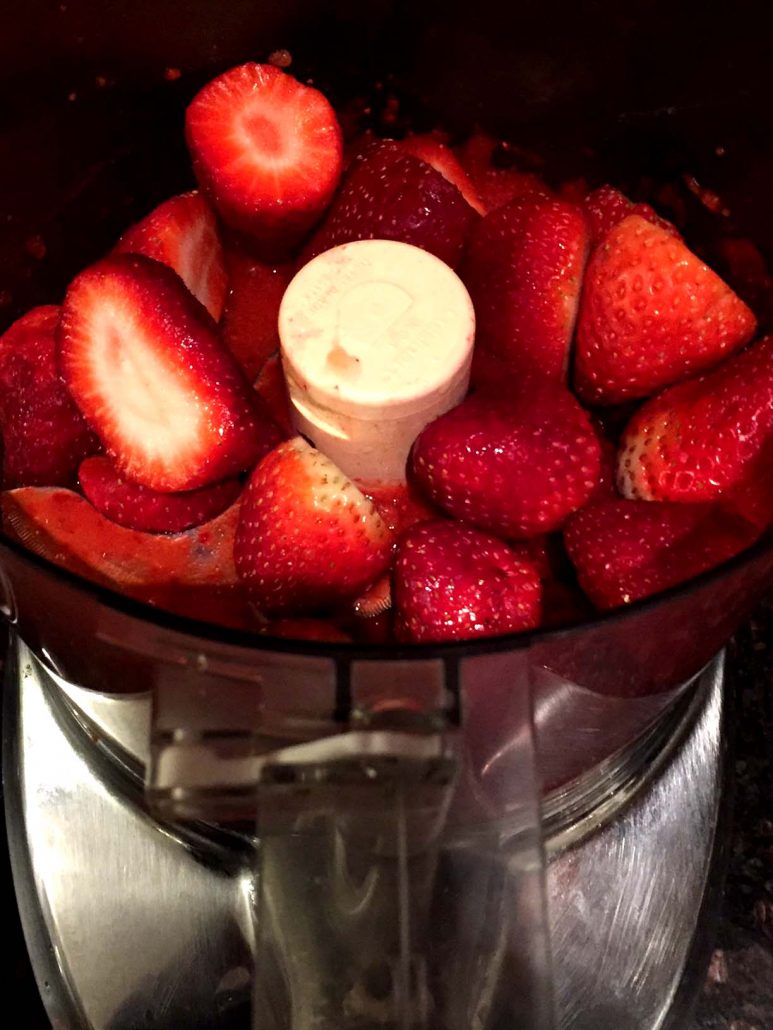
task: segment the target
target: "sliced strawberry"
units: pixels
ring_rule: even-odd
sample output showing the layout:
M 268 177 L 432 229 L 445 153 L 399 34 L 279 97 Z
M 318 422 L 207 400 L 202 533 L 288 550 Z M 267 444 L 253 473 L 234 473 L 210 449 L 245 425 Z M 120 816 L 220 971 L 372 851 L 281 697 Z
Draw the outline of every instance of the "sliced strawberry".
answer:
M 410 134 L 401 141 L 401 145 L 405 152 L 411 154 L 431 166 L 458 189 L 468 204 L 477 212 L 482 215 L 486 213 L 486 209 L 474 184 L 454 153 L 447 144 L 447 139 L 440 133 L 435 132 L 424 134 Z
M 476 215 L 457 188 L 431 166 L 406 152 L 396 142 L 378 142 L 367 148 L 353 160 L 334 203 L 321 226 L 304 250 L 302 260 L 307 261 L 322 252 L 340 244 L 363 239 L 390 239 L 415 245 L 434 254 L 452 267 L 458 266 L 468 231 Z
M 298 436 L 276 447 L 254 470 L 245 491 L 235 549 L 236 567 L 256 606 L 266 614 L 301 613 L 327 608 L 356 596 L 390 566 L 393 538 L 375 508 L 330 460 Z
M 509 547 L 498 539 L 458 523 L 437 521 L 420 524 L 409 531 L 399 545 L 394 574 L 394 594 L 396 610 L 395 632 L 399 640 L 414 642 L 436 642 L 486 637 L 529 629 L 539 624 L 541 591 L 539 573 L 524 547 Z
M 96 511 L 88 501 L 72 491 L 60 488 L 22 488 L 0 494 L 0 510 L 4 532 L 37 555 L 89 580 L 139 599 L 175 609 L 191 601 L 195 595 L 186 596 L 185 591 L 206 588 L 210 592 L 211 618 L 217 622 L 218 588 L 225 593 L 236 591 L 238 584 L 233 558 L 233 549 L 239 504 L 233 505 L 215 519 L 185 533 L 168 536 L 153 535 L 119 526 Z
M 469 177 L 483 209 L 483 213 L 494 211 L 520 197 L 535 194 L 549 197 L 552 193 L 542 179 L 534 173 L 521 171 L 514 167 L 497 167 L 493 162 L 493 157 L 500 144 L 496 139 L 477 130 L 457 151 L 458 158 L 463 169 Z
M 773 440 L 773 336 L 768 336 L 743 352 L 732 357 L 707 374 L 672 387 L 645 403 L 634 416 L 622 436 L 618 469 L 618 487 L 629 498 L 691 502 L 710 500 L 741 482 L 749 466 Z M 773 466 L 758 473 L 770 477 Z
M 278 314 L 281 300 L 293 273 L 292 266 L 285 264 L 273 266 L 259 262 L 242 252 L 230 248 L 227 255 L 230 289 L 227 300 L 221 329 L 224 342 L 251 381 L 264 366 L 269 357 L 279 349 Z
M 631 215 L 637 215 L 654 225 L 658 226 L 670 235 L 680 238 L 680 234 L 673 224 L 660 217 L 652 207 L 645 203 L 634 203 L 618 190 L 608 184 L 593 191 L 584 199 L 583 203 L 590 225 L 593 245 L 598 245 L 612 228 Z
M 248 469 L 276 443 L 280 436 L 252 388 L 218 338 L 213 321 L 170 268 L 143 256 L 123 254 L 109 257 L 81 273 L 72 283 L 65 298 L 59 332 L 60 362 L 64 378 L 77 405 L 99 435 L 121 472 L 142 485 L 164 492 L 191 490 Z
M 283 433 L 288 436 L 294 435 L 295 431 L 292 423 L 288 392 L 282 364 L 279 354 L 273 354 L 265 363 L 253 386 L 262 399 L 271 416 Z
M 99 441 L 86 424 L 60 379 L 57 366 L 55 336 L 60 314 L 59 307 L 46 306 L 33 309 L 13 324 L 0 339 L 0 426 L 3 442 L 2 483 L 7 488 L 19 486 L 69 485 L 75 482 L 79 461 L 100 449 Z
M 79 483 L 86 497 L 101 514 L 122 526 L 151 533 L 177 533 L 211 520 L 221 513 L 234 502 L 241 492 L 242 484 L 235 478 L 183 493 L 159 493 L 123 477 L 109 458 L 94 457 L 84 460 L 79 469 Z
M 524 381 L 501 394 L 477 393 L 426 427 L 417 439 L 412 452 L 412 468 L 417 481 L 431 499 L 452 516 L 506 538 L 526 537 L 558 529 L 570 513 L 583 505 L 596 489 L 600 473 L 600 445 L 588 416 L 568 390 L 546 381 Z
M 585 277 L 579 316 L 575 368 L 575 385 L 580 396 L 590 403 L 612 404 L 643 396 L 714 365 L 752 338 L 757 323 L 752 312 L 711 269 L 690 252 L 682 241 L 638 215 L 631 215 L 612 228 L 591 257 Z
M 227 225 L 285 253 L 308 231 L 327 206 L 339 181 L 342 167 L 342 135 L 335 113 L 324 95 L 273 66 L 248 63 L 229 70 L 206 85 L 189 105 L 186 115 L 186 135 L 198 182 Z
M 223 311 L 228 284 L 222 246 L 219 238 L 215 216 L 199 193 L 194 191 L 168 200 L 125 232 L 116 246 L 115 251 L 141 254 L 167 265 L 177 273 L 194 296 L 204 305 L 215 320 L 219 320 Z
M 733 556 L 752 544 L 758 533 L 749 523 L 729 516 L 713 504 L 650 503 L 625 500 L 608 500 L 587 507 L 570 517 L 564 531 L 566 548 L 576 568 L 581 586 L 599 608 L 613 608 L 654 594 L 687 580 Z
M 539 373 L 558 381 L 565 381 L 588 244 L 588 228 L 582 209 L 569 202 L 532 195 L 518 199 L 486 216 L 473 230 L 461 274 L 470 292 L 476 312 L 477 327 L 476 346 L 497 356 L 512 370 L 520 374 Z
M 392 606 L 391 576 L 386 574 L 365 590 L 354 602 L 353 609 L 356 616 L 366 619 L 375 618 L 388 611 Z

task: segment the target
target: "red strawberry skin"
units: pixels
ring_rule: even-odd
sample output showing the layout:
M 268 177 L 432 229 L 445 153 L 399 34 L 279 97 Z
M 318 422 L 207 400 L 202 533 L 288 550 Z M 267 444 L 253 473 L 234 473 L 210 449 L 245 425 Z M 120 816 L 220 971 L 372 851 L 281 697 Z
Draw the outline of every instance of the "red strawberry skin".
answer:
M 0 428 L 3 440 L 2 484 L 6 487 L 71 485 L 76 479 L 78 465 L 84 457 L 99 451 L 99 441 L 85 422 L 60 378 L 56 358 L 56 333 L 60 312 L 57 306 L 44 306 L 32 310 L 14 323 L 0 338 Z
M 353 160 L 334 203 L 321 226 L 304 249 L 303 260 L 307 261 L 332 247 L 357 240 L 378 238 L 405 242 L 429 251 L 452 267 L 458 266 L 468 231 L 477 216 L 456 187 L 431 166 L 403 150 L 399 143 L 379 142 L 366 148 Z
M 253 386 L 265 405 L 275 423 L 287 438 L 296 434 L 292 422 L 287 385 L 281 360 L 279 354 L 273 354 L 265 363 Z
M 242 486 L 239 480 L 234 478 L 184 493 L 159 493 L 123 477 L 108 458 L 98 456 L 84 460 L 79 469 L 79 482 L 85 496 L 101 514 L 122 526 L 151 533 L 177 533 L 201 524 L 219 515 L 234 502 L 241 492 Z
M 355 597 L 390 566 L 392 554 L 392 536 L 375 508 L 332 462 L 298 436 L 276 447 L 254 470 L 245 491 L 235 547 L 236 568 L 255 605 L 268 615 L 293 615 L 318 612 Z
M 618 489 L 628 498 L 690 502 L 711 500 L 742 482 L 747 471 L 773 441 L 773 336 L 768 336 L 744 351 L 731 357 L 709 373 L 670 388 L 645 403 L 633 417 L 622 435 L 618 466 Z M 768 462 L 768 467 L 755 472 L 756 476 L 771 477 L 773 466 Z
M 178 274 L 192 294 L 206 307 L 213 319 L 220 320 L 228 286 L 224 257 L 214 214 L 198 192 L 192 192 L 169 199 L 124 233 L 115 248 L 115 252 L 141 254 L 158 261 L 172 268 Z
M 422 643 L 462 640 L 522 631 L 539 625 L 541 589 L 539 572 L 523 546 L 512 548 L 495 538 L 458 523 L 436 521 L 419 524 L 406 534 L 400 543 L 394 569 L 395 633 L 400 641 Z
M 488 215 L 473 230 L 461 274 L 473 300 L 477 323 L 476 346 L 502 359 L 511 370 L 520 374 L 538 373 L 557 381 L 565 381 L 588 246 L 588 229 L 585 217 L 579 206 L 563 200 L 533 195 L 520 198 Z
M 221 329 L 223 340 L 249 379 L 253 380 L 263 368 L 269 357 L 279 350 L 278 317 L 281 300 L 293 274 L 293 266 L 288 264 L 272 265 L 260 262 L 241 251 L 230 249 L 226 258 L 229 275 L 229 290 Z
M 479 215 L 486 214 L 486 209 L 474 184 L 441 133 L 428 133 L 426 134 L 409 134 L 400 142 L 404 151 L 427 163 L 442 175 L 458 189 L 466 201 Z
M 648 395 L 714 365 L 751 339 L 757 322 L 751 311 L 714 272 L 701 262 L 677 237 L 637 215 L 630 215 L 610 230 L 591 258 L 585 276 L 578 326 L 574 384 L 580 397 L 592 404 L 612 404 Z
M 713 504 L 689 504 L 653 503 L 625 500 L 607 500 L 587 507 L 571 516 L 564 531 L 566 549 L 575 566 L 581 586 L 596 606 L 603 609 L 618 607 L 657 593 L 683 582 L 727 560 L 752 544 L 759 533 L 749 522 L 728 515 Z
M 287 252 L 315 223 L 330 201 L 341 174 L 343 146 L 341 130 L 331 105 L 319 91 L 304 85 L 274 66 L 248 63 L 229 70 L 206 85 L 191 102 L 186 114 L 186 136 L 198 182 L 226 224 L 257 241 Z
M 412 452 L 412 470 L 417 482 L 432 501 L 455 518 L 506 538 L 521 538 L 552 531 L 560 527 L 570 513 L 585 504 L 597 486 L 600 477 L 601 447 L 588 416 L 567 389 L 546 381 L 524 381 L 504 394 L 476 394 L 433 422 L 418 437 Z
M 631 215 L 638 215 L 650 223 L 658 226 L 671 235 L 680 239 L 680 234 L 673 224 L 660 217 L 650 205 L 643 203 L 634 204 L 622 193 L 610 185 L 605 185 L 590 193 L 582 202 L 590 225 L 593 246 L 598 245 L 612 228 Z
M 185 491 L 213 483 L 252 467 L 281 437 L 261 402 L 221 342 L 210 317 L 169 268 L 143 256 L 123 254 L 108 257 L 77 276 L 66 294 L 59 330 L 60 367 L 71 394 L 121 472 L 138 483 L 161 492 Z

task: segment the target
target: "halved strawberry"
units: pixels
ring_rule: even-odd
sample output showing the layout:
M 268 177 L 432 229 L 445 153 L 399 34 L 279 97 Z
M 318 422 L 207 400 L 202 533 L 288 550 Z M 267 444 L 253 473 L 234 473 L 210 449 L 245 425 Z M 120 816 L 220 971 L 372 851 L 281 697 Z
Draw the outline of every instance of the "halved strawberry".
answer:
M 260 262 L 244 252 L 230 248 L 226 255 L 230 286 L 221 327 L 222 339 L 248 377 L 252 380 L 261 371 L 269 357 L 279 349 L 278 314 L 281 300 L 293 274 L 293 267 L 287 264 L 271 265 Z
M 645 203 L 633 203 L 622 193 L 610 185 L 605 185 L 590 193 L 583 201 L 583 206 L 586 212 L 590 226 L 593 245 L 598 245 L 612 228 L 631 215 L 636 215 L 661 228 L 670 235 L 680 238 L 680 234 L 673 224 L 660 217 L 652 207 Z
M 223 310 L 228 284 L 222 246 L 219 238 L 215 216 L 199 193 L 195 191 L 168 199 L 124 233 L 115 248 L 116 252 L 126 252 L 145 255 L 170 267 L 177 273 L 194 296 L 204 305 L 215 320 L 219 320 Z
M 611 404 L 646 395 L 712 366 L 750 340 L 757 324 L 752 312 L 715 273 L 669 232 L 637 215 L 630 215 L 610 230 L 592 256 L 586 270 L 578 324 L 574 385 L 582 398 L 590 403 Z
M 427 426 L 414 443 L 411 460 L 415 480 L 433 501 L 454 517 L 506 538 L 519 538 L 549 532 L 560 527 L 568 515 L 586 502 L 596 488 L 600 474 L 600 445 L 588 416 L 568 390 L 550 382 L 523 380 L 501 394 L 477 393 Z
M 376 509 L 330 460 L 298 436 L 276 447 L 253 471 L 244 494 L 235 547 L 236 568 L 255 605 L 266 614 L 301 613 L 327 608 L 356 596 L 390 566 L 393 539 Z
M 751 465 L 773 439 L 773 336 L 768 336 L 744 351 L 728 359 L 711 372 L 668 389 L 642 406 L 629 423 L 621 438 L 618 468 L 618 485 L 621 493 L 630 498 L 692 502 L 710 500 L 740 483 Z M 771 477 L 773 467 L 769 466 L 756 474 Z
M 413 155 L 431 166 L 458 189 L 468 204 L 477 212 L 482 215 L 486 214 L 486 209 L 474 184 L 454 153 L 447 144 L 447 138 L 441 133 L 434 132 L 423 134 L 410 134 L 401 141 L 401 145 L 405 152 Z
M 428 164 L 403 150 L 400 144 L 388 140 L 366 147 L 352 162 L 338 194 L 321 226 L 304 249 L 301 260 L 306 261 L 337 245 L 363 239 L 390 239 L 415 245 L 434 254 L 452 267 L 458 265 L 468 231 L 476 215 L 455 186 Z
M 83 419 L 60 379 L 57 366 L 55 336 L 61 310 L 56 305 L 34 308 L 13 324 L 0 338 L 0 429 L 3 441 L 2 482 L 5 487 L 71 485 L 75 480 L 79 463 L 85 457 L 98 451 L 101 445 Z
M 414 642 L 437 642 L 485 637 L 529 629 L 539 624 L 541 592 L 539 572 L 523 546 L 509 547 L 501 541 L 468 526 L 445 521 L 421 523 L 406 534 L 399 545 L 394 572 L 395 631 L 399 640 Z
M 152 533 L 177 533 L 201 524 L 217 516 L 233 503 L 241 492 L 242 483 L 234 478 L 182 493 L 159 493 L 123 477 L 109 458 L 99 456 L 86 459 L 79 468 L 79 483 L 86 497 L 101 514 L 122 526 Z
M 598 608 L 613 608 L 652 595 L 687 580 L 728 559 L 752 544 L 759 533 L 749 522 L 728 515 L 714 504 L 696 504 L 650 503 L 626 500 L 608 500 L 588 506 L 570 517 L 564 531 L 566 548 L 575 566 L 581 586 Z
M 532 172 L 524 172 L 515 167 L 499 167 L 493 163 L 494 154 L 501 145 L 494 137 L 478 130 L 461 146 L 456 150 L 461 166 L 469 177 L 484 210 L 483 213 L 494 211 L 520 197 L 533 194 L 551 196 L 551 191 L 540 177 Z
M 288 390 L 280 355 L 276 353 L 270 356 L 263 366 L 254 384 L 254 388 L 261 398 L 276 424 L 287 437 L 295 434 L 291 416 Z
M 239 506 L 237 502 L 216 518 L 184 533 L 167 536 L 154 535 L 119 526 L 99 513 L 87 500 L 70 490 L 59 488 L 21 488 L 0 494 L 3 531 L 37 555 L 89 580 L 142 600 L 167 606 L 173 601 L 176 589 L 199 588 L 234 590 L 238 584 L 233 557 L 233 549 Z M 212 596 L 213 617 L 216 617 L 216 595 Z
M 338 183 L 342 167 L 342 134 L 333 108 L 319 91 L 304 85 L 275 66 L 247 63 L 229 70 L 208 83 L 196 96 L 186 111 L 186 136 L 198 181 L 226 224 L 281 252 L 288 252 L 317 220 L 329 202 Z
M 248 469 L 278 441 L 279 434 L 252 388 L 218 338 L 213 321 L 172 270 L 144 256 L 121 254 L 106 258 L 80 274 L 67 291 L 59 329 L 60 363 L 63 376 L 77 405 L 98 434 L 120 471 L 142 485 L 164 492 L 191 490 Z
M 476 346 L 499 357 L 510 369 L 519 374 L 539 373 L 558 381 L 565 381 L 588 246 L 588 227 L 581 207 L 566 201 L 533 195 L 520 198 L 486 216 L 473 230 L 461 272 L 474 303 L 477 325 Z

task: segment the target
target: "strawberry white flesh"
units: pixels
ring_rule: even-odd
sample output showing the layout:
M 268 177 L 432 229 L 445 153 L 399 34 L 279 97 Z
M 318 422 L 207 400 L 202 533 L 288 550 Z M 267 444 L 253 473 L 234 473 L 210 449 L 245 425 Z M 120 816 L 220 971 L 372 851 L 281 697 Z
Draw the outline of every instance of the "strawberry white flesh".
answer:
M 65 298 L 59 332 L 60 366 L 72 396 L 121 472 L 142 485 L 161 492 L 191 490 L 249 468 L 280 439 L 275 426 L 261 410 L 259 399 L 217 336 L 214 325 L 202 306 L 189 294 L 176 274 L 161 264 L 141 256 L 117 254 L 93 266 L 74 279 Z
M 215 320 L 219 320 L 223 311 L 228 285 L 224 256 L 214 214 L 198 191 L 193 191 L 167 200 L 124 233 L 115 248 L 115 252 L 142 254 L 169 266 L 177 273 L 194 296 L 204 305 Z
M 342 170 L 342 137 L 336 115 L 326 98 L 319 91 L 304 85 L 274 66 L 248 63 L 224 73 L 205 86 L 190 104 L 186 116 L 186 134 L 198 180 L 227 225 L 259 241 L 272 242 L 286 251 L 314 223 L 331 199 Z

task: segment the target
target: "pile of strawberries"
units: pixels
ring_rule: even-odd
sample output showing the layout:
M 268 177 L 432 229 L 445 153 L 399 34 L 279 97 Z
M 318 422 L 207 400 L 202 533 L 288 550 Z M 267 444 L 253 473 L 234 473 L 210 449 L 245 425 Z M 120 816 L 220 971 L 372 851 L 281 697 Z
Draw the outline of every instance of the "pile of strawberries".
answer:
M 82 576 L 142 600 L 206 620 L 282 635 L 334 640 L 435 641 L 487 636 L 575 620 L 656 593 L 741 553 L 768 530 L 773 516 L 773 336 L 754 341 L 757 320 L 748 306 L 690 250 L 675 227 L 607 185 L 573 200 L 551 190 L 537 177 L 493 162 L 494 141 L 480 133 L 452 148 L 439 133 L 386 141 L 363 133 L 345 147 L 337 116 L 322 94 L 271 65 L 246 64 L 213 80 L 195 97 L 186 114 L 187 139 L 200 191 L 170 199 L 125 233 L 112 252 L 73 279 L 60 306 L 37 307 L 10 327 L 0 341 L 0 425 L 3 441 L 1 511 L 5 534 Z M 300 265 L 337 244 L 368 238 L 394 239 L 426 249 L 457 270 L 473 298 L 477 323 L 472 389 L 465 401 L 427 426 L 414 443 L 404 489 L 364 491 L 291 429 L 278 349 L 277 314 L 284 288 Z

